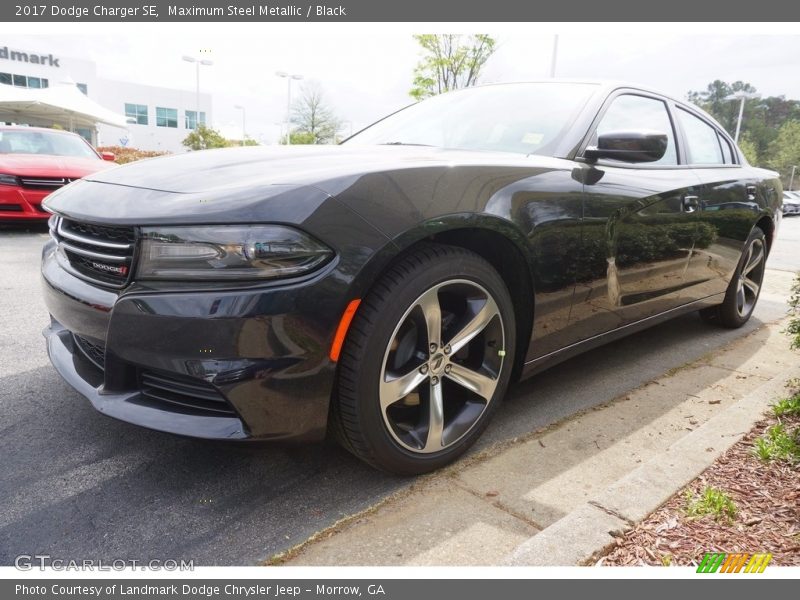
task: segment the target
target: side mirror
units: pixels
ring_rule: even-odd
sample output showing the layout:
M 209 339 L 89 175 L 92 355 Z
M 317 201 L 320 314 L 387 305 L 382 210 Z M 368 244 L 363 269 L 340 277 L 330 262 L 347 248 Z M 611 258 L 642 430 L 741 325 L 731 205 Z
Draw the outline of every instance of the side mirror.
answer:
M 108 161 L 115 161 L 116 157 L 114 153 L 105 151 L 100 153 L 103 160 Z
M 668 145 L 668 136 L 663 133 L 648 131 L 617 131 L 598 135 L 597 147 L 587 147 L 583 155 L 587 160 L 595 161 L 602 158 L 633 163 L 655 162 L 661 159 L 666 152 Z

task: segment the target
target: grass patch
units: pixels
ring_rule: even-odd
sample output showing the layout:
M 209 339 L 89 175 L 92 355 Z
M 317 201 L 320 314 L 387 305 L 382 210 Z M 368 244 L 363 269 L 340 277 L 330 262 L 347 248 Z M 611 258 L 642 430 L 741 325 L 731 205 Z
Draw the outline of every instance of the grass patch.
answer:
M 731 521 L 735 518 L 738 511 L 736 505 L 730 496 L 723 491 L 712 487 L 706 487 L 699 495 L 695 496 L 691 491 L 687 490 L 685 495 L 687 504 L 686 513 L 690 518 L 698 518 L 706 516 L 713 516 L 716 521 Z
M 754 452 L 757 457 L 763 461 L 767 462 L 772 461 L 785 461 L 794 464 L 800 463 L 800 445 L 797 440 L 798 430 L 788 431 L 782 422 L 767 429 L 765 433 L 755 441 L 754 448 Z
M 773 406 L 773 411 L 776 417 L 787 416 L 800 416 L 800 393 L 790 398 L 782 399 Z

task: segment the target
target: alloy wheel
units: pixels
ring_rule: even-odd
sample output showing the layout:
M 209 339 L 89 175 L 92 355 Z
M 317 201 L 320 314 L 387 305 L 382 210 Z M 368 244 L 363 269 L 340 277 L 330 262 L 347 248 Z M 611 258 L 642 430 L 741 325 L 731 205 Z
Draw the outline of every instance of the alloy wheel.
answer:
M 736 308 L 739 316 L 744 317 L 752 311 L 757 300 L 763 279 L 766 255 L 763 241 L 755 238 L 750 245 L 738 279 L 736 293 Z
M 395 328 L 385 352 L 379 386 L 379 401 L 384 422 L 393 439 L 405 449 L 414 453 L 430 454 L 444 450 L 461 440 L 481 418 L 495 394 L 505 354 L 505 337 L 503 319 L 497 304 L 488 291 L 477 283 L 462 279 L 452 279 L 436 285 L 420 295 L 404 314 Z

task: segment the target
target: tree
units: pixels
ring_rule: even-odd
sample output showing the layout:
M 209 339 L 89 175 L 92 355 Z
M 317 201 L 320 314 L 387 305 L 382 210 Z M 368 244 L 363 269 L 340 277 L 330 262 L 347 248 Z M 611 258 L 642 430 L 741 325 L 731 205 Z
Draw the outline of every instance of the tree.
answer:
M 749 134 L 741 136 L 738 145 L 749 163 L 754 166 L 759 166 L 761 161 L 756 144 L 750 138 Z
M 290 133 L 290 141 L 291 145 L 311 145 L 316 143 L 314 135 L 308 132 L 295 130 Z M 286 143 L 286 137 L 284 134 L 279 141 L 280 144 L 285 145 Z
M 290 135 L 291 144 L 328 144 L 334 141 L 336 133 L 340 127 L 340 121 L 333 111 L 326 105 L 322 88 L 318 82 L 311 81 L 303 85 L 300 98 L 293 103 L 291 122 L 296 126 Z
M 188 135 L 181 143 L 191 150 L 199 150 L 229 147 L 228 141 L 216 130 L 200 123 L 197 128 Z
M 707 86 L 706 90 L 698 92 L 690 91 L 687 96 L 688 100 L 704 109 L 716 119 L 728 132 L 734 133 L 738 119 L 739 101 L 726 100 L 731 94 L 741 91 L 748 93 L 756 93 L 756 88 L 750 84 L 740 81 L 729 84 L 720 80 L 715 80 Z M 758 99 L 745 100 L 745 109 L 748 115 L 752 107 L 758 104 Z
M 800 124 L 800 101 L 786 98 L 782 96 L 772 96 L 764 98 L 746 99 L 739 142 L 739 146 L 751 164 L 767 167 L 779 171 L 786 184 L 792 164 L 800 164 L 800 151 L 798 139 Z M 740 102 L 726 99 L 729 95 L 738 91 L 755 92 L 757 88 L 740 80 L 730 84 L 716 79 L 703 92 L 692 91 L 687 94 L 687 98 L 711 114 L 731 134 L 735 132 Z
M 414 99 L 419 100 L 448 91 L 475 85 L 485 64 L 496 50 L 496 40 L 487 34 L 479 34 L 464 36 L 457 34 L 423 34 L 413 36 L 423 49 L 423 56 L 414 71 L 413 86 L 409 93 Z
M 770 157 L 769 166 L 776 170 L 781 174 L 784 185 L 788 187 L 790 177 L 790 173 L 793 165 L 800 165 L 800 120 L 790 120 L 782 124 L 775 139 L 770 145 L 769 149 Z

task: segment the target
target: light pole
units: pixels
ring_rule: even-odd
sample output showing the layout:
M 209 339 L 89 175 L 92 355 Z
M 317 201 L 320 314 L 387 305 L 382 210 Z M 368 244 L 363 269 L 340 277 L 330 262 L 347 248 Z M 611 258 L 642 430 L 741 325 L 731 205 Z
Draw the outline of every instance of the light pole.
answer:
M 284 71 L 276 71 L 276 76 L 287 79 L 288 86 L 287 101 L 286 131 L 286 145 L 291 145 L 290 134 L 291 104 L 291 84 L 292 80 L 302 80 L 304 75 L 296 74 L 290 74 Z
M 181 59 L 190 63 L 194 63 L 196 67 L 196 104 L 195 125 L 195 129 L 199 126 L 200 120 L 200 65 L 209 66 L 213 65 L 213 61 L 206 59 L 202 59 L 184 55 Z
M 553 48 L 551 57 L 550 78 L 555 78 L 559 38 L 558 34 L 555 34 L 554 37 Z
M 793 191 L 793 181 L 795 173 L 796 167 L 796 165 L 793 165 L 790 177 L 789 187 L 789 191 Z
M 242 140 L 241 145 L 243 146 L 245 145 L 246 131 L 246 111 L 244 105 L 234 105 L 234 108 L 242 110 Z
M 353 133 L 353 125 L 352 121 L 348 120 L 341 122 L 341 126 L 347 125 L 349 130 L 348 137 L 352 137 Z
M 280 140 L 282 139 L 284 135 L 283 131 L 284 127 L 287 124 L 283 121 L 279 121 L 281 122 L 274 122 L 274 126 L 275 125 L 279 127 L 279 135 L 278 142 L 280 145 Z
M 744 105 L 746 99 L 760 98 L 760 94 L 753 92 L 738 91 L 725 97 L 725 100 L 740 100 L 740 104 L 734 141 L 738 144 L 738 141 L 742 122 Z

